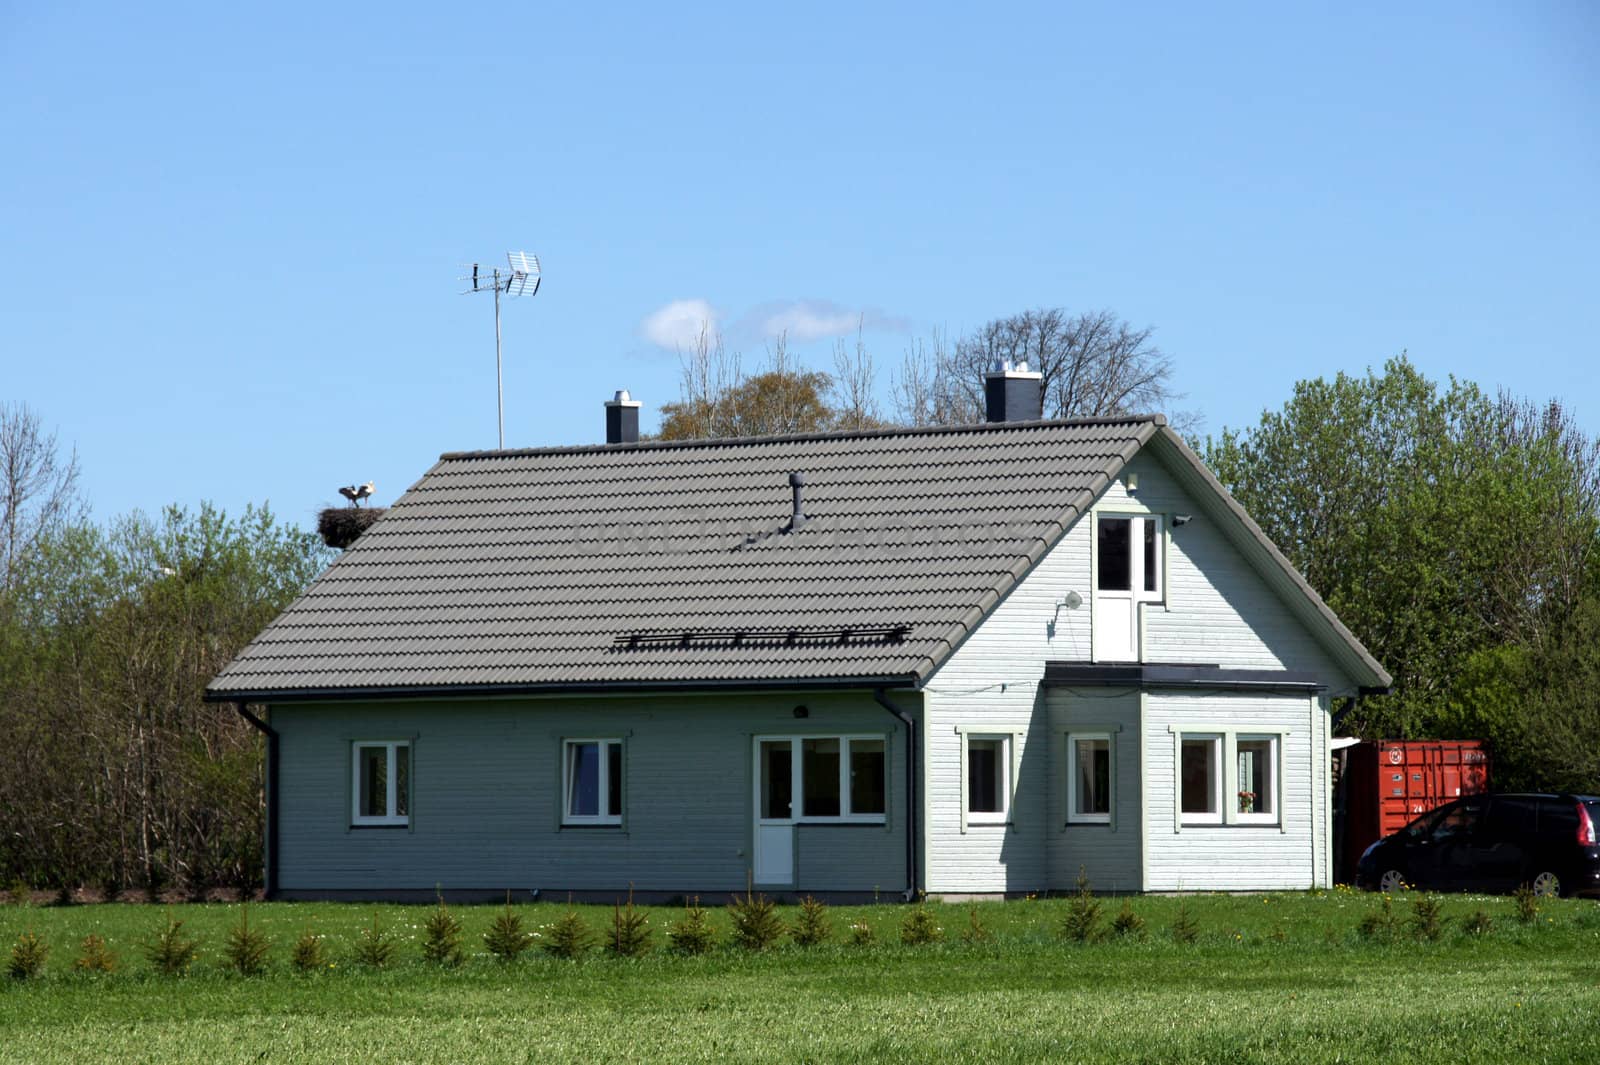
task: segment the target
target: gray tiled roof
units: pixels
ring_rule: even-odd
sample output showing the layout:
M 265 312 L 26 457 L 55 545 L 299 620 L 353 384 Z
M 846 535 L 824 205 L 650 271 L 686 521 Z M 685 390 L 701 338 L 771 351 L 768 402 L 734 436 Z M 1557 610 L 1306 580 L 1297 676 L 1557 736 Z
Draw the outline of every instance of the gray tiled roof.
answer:
M 814 436 L 447 454 L 210 684 L 210 698 L 360 691 L 741 683 L 916 681 L 928 675 L 1165 422 L 1152 416 Z M 807 524 L 789 534 L 790 471 L 804 472 Z M 862 627 L 903 628 L 898 637 L 842 635 Z M 617 642 L 633 634 L 656 634 L 631 649 Z M 705 634 L 748 632 L 741 644 Z M 663 645 L 659 639 L 685 633 L 689 641 Z

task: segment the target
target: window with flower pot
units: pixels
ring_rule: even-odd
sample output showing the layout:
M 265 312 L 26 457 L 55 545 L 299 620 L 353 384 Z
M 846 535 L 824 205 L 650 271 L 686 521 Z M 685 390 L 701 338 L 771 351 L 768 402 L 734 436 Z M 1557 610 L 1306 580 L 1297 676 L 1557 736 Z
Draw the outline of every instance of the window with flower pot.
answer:
M 1283 734 L 1237 732 L 1232 730 L 1205 731 L 1174 728 L 1177 820 L 1178 826 L 1280 824 L 1280 760 Z

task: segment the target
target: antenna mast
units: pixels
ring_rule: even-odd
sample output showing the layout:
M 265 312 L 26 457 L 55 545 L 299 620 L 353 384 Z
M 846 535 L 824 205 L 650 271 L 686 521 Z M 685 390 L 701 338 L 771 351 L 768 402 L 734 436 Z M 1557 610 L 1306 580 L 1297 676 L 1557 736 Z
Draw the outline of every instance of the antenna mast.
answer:
M 504 449 L 503 363 L 500 306 L 502 293 L 508 297 L 532 296 L 536 294 L 541 282 L 540 264 L 537 257 L 523 252 L 507 252 L 508 267 L 503 269 L 499 267 L 486 268 L 477 263 L 470 264 L 470 273 L 460 279 L 470 282 L 471 287 L 462 293 L 492 291 L 494 296 L 498 429 L 498 447 Z

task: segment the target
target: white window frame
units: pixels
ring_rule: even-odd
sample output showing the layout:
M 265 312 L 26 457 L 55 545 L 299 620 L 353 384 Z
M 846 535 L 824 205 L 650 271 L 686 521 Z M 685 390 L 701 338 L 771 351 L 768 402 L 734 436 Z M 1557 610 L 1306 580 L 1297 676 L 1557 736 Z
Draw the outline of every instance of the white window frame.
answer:
M 353 740 L 351 744 L 352 776 L 351 826 L 409 826 L 410 820 L 411 796 L 407 795 L 407 814 L 397 813 L 399 802 L 397 763 L 397 751 L 402 748 L 406 749 L 408 762 L 407 784 L 410 788 L 415 769 L 411 756 L 412 743 L 408 740 Z M 363 803 L 361 772 L 363 750 L 386 749 L 386 798 L 384 815 L 366 815 L 362 813 Z
M 886 824 L 890 799 L 892 744 L 888 735 L 881 733 L 793 733 L 753 736 L 757 752 L 763 742 L 789 742 L 791 753 L 791 821 L 796 824 Z M 816 740 L 838 740 L 840 745 L 839 792 L 841 813 L 837 815 L 805 815 L 804 743 Z M 851 745 L 855 742 L 875 742 L 884 745 L 883 779 L 884 811 L 877 813 L 857 813 L 852 810 L 850 790 Z
M 1226 775 L 1227 746 L 1223 732 L 1197 730 L 1178 733 L 1175 743 L 1177 749 L 1175 787 L 1175 801 L 1181 823 L 1185 825 L 1219 825 L 1224 823 L 1228 807 L 1225 802 L 1224 780 Z M 1211 784 L 1212 812 L 1183 810 L 1183 746 L 1191 742 L 1206 742 L 1211 745 L 1214 774 Z
M 1155 512 L 1106 509 L 1095 511 L 1093 589 L 1095 594 L 1130 598 L 1136 603 L 1165 602 L 1167 542 L 1165 514 Z M 1130 549 L 1129 590 L 1104 590 L 1100 589 L 1099 522 L 1107 520 L 1129 520 Z M 1145 589 L 1144 538 L 1146 525 L 1154 528 L 1155 557 L 1154 562 L 1155 589 Z
M 1011 823 L 1015 774 L 1013 763 L 1017 747 L 1015 733 L 975 730 L 970 732 L 965 729 L 961 730 L 961 791 L 962 831 L 969 825 L 1006 825 Z M 998 761 L 1000 805 L 1000 811 L 974 811 L 970 809 L 969 771 L 970 761 L 970 743 L 974 741 L 995 741 L 1000 744 Z
M 1074 824 L 1091 824 L 1110 825 L 1116 801 L 1116 747 L 1114 733 L 1106 730 L 1083 729 L 1066 733 L 1067 757 L 1067 822 Z M 1106 812 L 1081 811 L 1078 806 L 1079 758 L 1077 744 L 1081 741 L 1103 741 L 1106 746 L 1108 763 L 1107 808 Z
M 1287 824 L 1284 817 L 1284 752 L 1290 732 L 1286 729 L 1250 729 L 1197 724 L 1182 726 L 1167 726 L 1174 743 L 1174 829 L 1227 826 L 1256 827 L 1275 827 L 1287 833 Z M 1188 813 L 1182 810 L 1182 747 L 1184 740 L 1211 740 L 1217 744 L 1219 777 L 1213 784 L 1219 813 L 1215 815 Z M 1246 814 L 1238 811 L 1238 744 L 1242 741 L 1268 741 L 1268 772 L 1272 787 L 1273 809 Z
M 561 759 L 561 798 L 562 824 L 568 826 L 599 825 L 620 825 L 622 821 L 622 809 L 589 815 L 572 813 L 571 774 L 573 748 L 584 745 L 596 745 L 598 757 L 597 811 L 608 805 L 610 797 L 610 748 L 615 745 L 622 753 L 618 756 L 624 765 L 624 776 L 619 794 L 619 803 L 626 805 L 625 753 L 621 737 L 578 737 L 563 739 Z
M 1229 805 L 1237 823 L 1254 824 L 1278 824 L 1282 801 L 1278 767 L 1281 760 L 1282 737 L 1276 734 L 1240 733 L 1233 737 L 1231 764 L 1235 773 L 1234 788 L 1231 792 L 1235 800 Z M 1265 775 L 1270 787 L 1273 801 L 1271 809 L 1261 810 L 1258 795 L 1255 810 L 1249 814 L 1238 810 L 1238 795 L 1243 789 L 1242 782 L 1238 781 L 1237 769 L 1239 757 L 1238 744 L 1245 742 L 1267 742 L 1267 763 Z

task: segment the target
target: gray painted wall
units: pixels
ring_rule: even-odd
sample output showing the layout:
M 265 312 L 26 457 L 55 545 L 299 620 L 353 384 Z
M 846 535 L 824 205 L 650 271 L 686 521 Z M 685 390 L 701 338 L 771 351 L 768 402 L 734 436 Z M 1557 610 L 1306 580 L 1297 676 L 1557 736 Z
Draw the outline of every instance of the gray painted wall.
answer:
M 888 738 L 887 825 L 803 825 L 797 830 L 797 890 L 898 892 L 905 887 L 905 728 L 864 693 L 782 695 L 406 701 L 359 703 L 280 704 L 271 709 L 271 723 L 280 735 L 279 888 L 288 892 L 452 889 L 627 890 L 713 894 L 744 889 L 751 861 L 753 800 L 751 738 L 758 734 L 878 733 Z M 624 814 L 622 826 L 562 827 L 560 823 L 560 752 L 563 738 L 624 738 Z M 351 828 L 351 745 L 356 740 L 410 739 L 414 743 L 411 824 L 400 828 Z M 916 699 L 898 692 L 897 703 L 915 711 Z M 796 705 L 809 707 L 805 720 L 793 716 Z
M 1142 889 L 1140 785 L 1142 762 L 1138 692 L 1105 688 L 1066 689 L 1052 687 L 1046 696 L 1050 734 L 1051 776 L 1049 830 L 1046 837 L 1049 885 L 1058 890 L 1072 887 L 1082 867 L 1097 891 L 1134 891 Z M 1108 824 L 1068 823 L 1068 733 L 1091 731 L 1106 731 L 1112 736 L 1114 769 L 1112 821 Z

